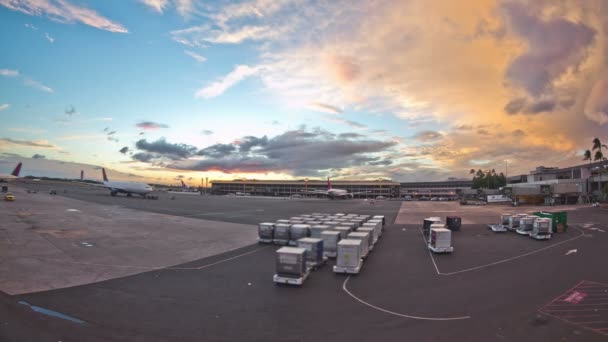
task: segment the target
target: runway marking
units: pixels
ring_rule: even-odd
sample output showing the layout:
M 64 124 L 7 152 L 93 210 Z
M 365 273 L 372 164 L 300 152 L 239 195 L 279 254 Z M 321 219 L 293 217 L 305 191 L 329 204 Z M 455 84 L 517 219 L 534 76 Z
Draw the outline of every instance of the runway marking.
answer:
M 62 319 L 67 320 L 80 324 L 85 323 L 85 321 L 79 319 L 62 313 L 47 309 L 33 305 L 32 305 L 25 301 L 20 301 L 17 303 L 30 307 L 33 311 L 46 315 Z
M 444 273 L 439 270 L 436 263 L 433 255 L 431 251 L 428 251 L 435 268 L 438 275 L 448 276 L 463 273 L 485 268 L 493 266 L 511 261 L 525 257 L 563 244 L 572 241 L 581 237 L 586 236 L 584 232 L 580 228 L 572 227 L 580 232 L 580 234 L 574 237 L 551 245 L 529 252 L 519 255 L 505 259 L 490 263 L 457 271 Z M 424 234 L 422 234 L 423 238 L 424 241 Z
M 346 285 L 349 280 L 351 276 L 348 276 L 345 280 L 342 287 L 345 292 L 350 296 L 362 304 L 379 311 L 387 313 L 396 316 L 413 319 L 419 320 L 442 321 L 448 321 L 457 320 L 470 319 L 470 316 L 452 317 L 442 317 L 444 318 L 436 317 L 427 317 L 408 315 L 396 312 L 381 308 L 369 303 L 364 301 L 356 296 L 347 289 Z
M 190 217 L 199 216 L 218 215 L 223 215 L 239 213 L 250 212 L 261 212 L 265 210 L 263 209 L 244 209 L 246 210 L 241 210 L 226 212 L 215 212 L 207 213 L 193 214 L 181 215 L 183 216 Z
M 122 268 L 147 269 L 145 270 L 199 270 L 203 269 L 219 264 L 239 258 L 248 255 L 252 254 L 271 247 L 270 245 L 263 247 L 228 258 L 209 264 L 197 267 L 179 267 L 147 266 L 123 265 L 110 264 L 90 263 L 48 258 L 34 257 L 30 257 L 32 258 L 47 261 L 52 261 L 61 263 L 82 265 L 91 266 Z

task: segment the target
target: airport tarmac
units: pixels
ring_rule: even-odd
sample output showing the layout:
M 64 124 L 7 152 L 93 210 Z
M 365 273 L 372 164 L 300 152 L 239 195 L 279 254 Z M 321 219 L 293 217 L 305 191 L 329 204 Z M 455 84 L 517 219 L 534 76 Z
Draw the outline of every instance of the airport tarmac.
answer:
M 608 211 L 597 208 L 558 207 L 550 209 L 568 209 L 570 229 L 548 241 L 537 241 L 513 233 L 497 234 L 487 230 L 485 224 L 496 222 L 501 211 L 531 212 L 533 207 L 462 207 L 455 203 L 378 201 L 373 205 L 361 200 L 296 200 L 180 195 L 174 200 L 164 193 L 158 201 L 109 196 L 107 191 L 70 186 L 64 195 L 82 202 L 83 207 L 111 207 L 170 216 L 247 225 L 314 212 L 378 214 L 388 217 L 385 233 L 357 276 L 336 275 L 331 270 L 331 263 L 314 272 L 301 288 L 277 286 L 271 280 L 274 273 L 276 247 L 254 244 L 186 263 L 80 286 L 0 297 L 0 320 L 7 323 L 0 328 L 0 336 L 12 340 L 30 340 L 37 335 L 64 341 L 307 341 L 311 340 L 356 341 L 380 340 L 387 341 L 605 341 L 608 333 L 608 283 L 608 271 L 605 265 L 608 230 Z M 464 222 L 462 230 L 454 233 L 455 252 L 450 255 L 431 255 L 425 247 L 420 228 L 424 216 L 461 215 Z M 35 313 L 19 300 L 84 321 L 80 323 Z M 138 231 L 142 226 L 127 226 L 125 234 Z M 566 302 L 573 295 L 572 288 L 584 298 Z M 42 191 L 33 196 L 55 199 Z

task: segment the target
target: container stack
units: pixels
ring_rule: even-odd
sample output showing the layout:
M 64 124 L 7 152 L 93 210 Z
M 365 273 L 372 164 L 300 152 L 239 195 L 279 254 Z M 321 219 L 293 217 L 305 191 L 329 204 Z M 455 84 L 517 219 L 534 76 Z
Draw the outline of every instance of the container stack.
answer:
M 324 254 L 326 257 L 333 258 L 337 257 L 337 245 L 340 240 L 340 232 L 328 230 L 321 233 L 321 238 L 323 239 L 324 249 Z
M 458 216 L 447 216 L 446 219 L 446 225 L 449 230 L 454 231 L 459 231 L 461 227 L 462 223 L 462 218 Z
M 336 264 L 333 268 L 334 273 L 341 273 L 358 274 L 360 271 L 363 264 L 363 261 L 361 257 L 361 253 L 363 241 L 359 240 L 344 239 L 338 242 L 338 247 Z
M 261 243 L 273 243 L 275 225 L 274 223 L 270 223 L 266 222 L 264 223 L 260 223 L 258 226 L 258 242 Z
M 522 217 L 528 216 L 525 214 L 516 214 L 509 217 L 509 224 L 507 228 L 510 231 L 516 231 L 519 227 L 520 221 Z
M 368 255 L 370 251 L 369 247 L 370 247 L 369 241 L 370 239 L 370 234 L 367 232 L 352 232 L 348 234 L 347 239 L 360 240 L 362 241 L 361 248 L 361 258 L 366 258 Z
M 429 236 L 430 229 L 432 224 L 440 224 L 441 222 L 441 218 L 439 217 L 428 217 L 423 220 L 423 232 L 425 236 Z
M 293 246 L 297 246 L 297 240 L 301 239 L 302 238 L 308 237 L 310 233 L 310 226 L 305 224 L 292 224 L 290 227 L 289 232 L 290 234 L 289 245 Z
M 281 245 L 287 245 L 290 239 L 290 224 L 278 223 L 275 226 L 273 238 L 273 243 L 276 244 Z
M 378 237 L 377 232 L 373 227 L 362 227 L 358 229 L 357 228 L 357 232 L 368 232 L 370 235 L 370 240 L 369 245 L 370 251 L 374 249 L 373 248 L 377 242 L 378 241 Z
M 534 223 L 537 218 L 536 216 L 527 216 L 520 218 L 520 221 L 519 228 L 515 231 L 519 234 L 528 236 L 532 232 L 534 224 Z
M 310 237 L 315 238 L 321 238 L 321 234 L 323 231 L 330 230 L 330 227 L 326 225 L 317 224 L 315 225 L 311 225 L 310 230 Z
M 335 231 L 339 232 L 340 234 L 340 238 L 342 239 L 346 239 L 347 236 L 351 231 L 350 227 L 342 226 L 339 225 L 332 229 Z
M 306 249 L 293 247 L 283 247 L 276 251 L 276 273 L 273 277 L 273 281 L 276 283 L 283 284 L 302 285 L 311 272 L 306 265 Z
M 302 238 L 297 241 L 299 248 L 304 248 L 306 251 L 305 255 L 306 263 L 307 267 L 314 269 L 318 268 L 325 263 L 327 259 L 324 255 L 324 247 L 323 240 L 318 238 Z
M 435 253 L 451 253 L 454 249 L 452 245 L 451 235 L 452 231 L 448 229 L 444 228 L 439 228 L 431 227 L 430 232 L 429 239 L 428 248 Z
M 531 237 L 538 240 L 543 240 L 550 239 L 552 235 L 552 220 L 549 218 L 537 218 L 534 222 L 533 229 L 530 234 L 530 238 Z

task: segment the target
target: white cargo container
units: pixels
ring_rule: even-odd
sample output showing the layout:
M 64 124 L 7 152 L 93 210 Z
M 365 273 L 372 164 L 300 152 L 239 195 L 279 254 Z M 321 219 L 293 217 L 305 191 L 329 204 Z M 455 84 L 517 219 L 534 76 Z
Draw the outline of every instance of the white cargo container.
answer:
M 361 257 L 361 253 L 363 241 L 359 240 L 344 239 L 338 242 L 338 246 L 337 255 L 336 265 L 332 268 L 335 273 L 346 273 L 357 274 L 360 272 L 363 262 Z
M 351 229 L 349 227 L 341 226 L 337 226 L 332 229 L 332 230 L 340 233 L 341 239 L 346 239 L 347 235 L 351 232 Z
M 275 226 L 273 239 L 273 243 L 276 244 L 281 245 L 287 245 L 290 239 L 290 226 L 289 224 L 277 223 Z
M 327 221 L 323 222 L 323 224 L 329 226 L 331 230 L 332 229 L 335 228 L 338 224 L 340 222 L 335 221 L 331 220 L 333 221 Z
M 528 215 L 524 214 L 514 214 L 516 215 L 512 215 L 509 219 L 509 224 L 507 229 L 510 231 L 516 231 L 519 227 L 521 217 L 522 218 Z
M 337 213 L 332 216 L 342 217 L 347 215 L 343 213 L 342 213 Z
M 307 237 L 310 235 L 310 225 L 304 224 L 295 224 L 291 225 L 289 230 L 290 234 L 289 245 L 293 246 L 297 246 L 297 240 Z
M 430 225 L 429 230 L 428 243 L 430 243 L 432 238 L 430 232 L 433 229 L 447 229 L 444 223 L 434 223 Z
M 287 219 L 280 219 L 276 221 L 276 223 L 285 224 L 289 224 L 289 220 Z
M 330 227 L 326 225 L 312 225 L 310 228 L 310 236 L 313 238 L 321 238 L 321 234 L 323 231 L 330 230 Z
M 533 229 L 534 223 L 537 217 L 535 216 L 527 216 L 520 218 L 520 221 L 519 226 L 516 231 L 516 232 L 521 235 L 530 235 Z
M 432 227 L 430 233 L 428 247 L 430 250 L 436 253 L 449 253 L 453 252 L 451 237 L 452 231 L 448 229 L 444 228 L 436 228 Z
M 337 226 L 338 227 L 347 227 L 351 230 L 349 231 L 354 231 L 355 229 L 355 223 L 347 221 L 343 222 L 339 222 Z
M 370 235 L 369 248 L 371 252 L 378 240 L 378 237 L 377 232 L 374 228 L 370 227 L 362 227 L 358 229 L 357 232 L 368 232 Z
M 370 238 L 374 241 L 369 232 L 362 231 L 360 232 L 356 231 L 358 232 L 352 232 L 348 234 L 347 239 L 358 239 L 363 241 L 362 246 L 361 258 L 366 258 L 370 252 L 370 248 L 373 244 L 374 243 L 370 244 Z
M 276 251 L 277 256 L 276 261 L 276 273 L 273 277 L 273 281 L 276 283 L 298 285 L 302 285 L 303 283 L 309 275 L 310 271 L 308 267 L 306 267 L 306 249 L 293 247 L 283 247 Z
M 552 238 L 552 220 L 548 218 L 536 218 L 533 225 L 533 229 L 531 233 L 530 232 L 530 237 L 539 240 L 546 240 Z
M 359 215 L 358 218 L 359 219 L 366 221 L 369 221 L 367 220 L 371 219 L 372 216 L 370 215 Z
M 273 242 L 275 223 L 263 222 L 265 223 L 259 223 L 258 228 L 258 242 L 263 243 L 271 243 Z
M 298 247 L 306 249 L 306 263 L 307 267 L 314 269 L 319 267 L 324 264 L 327 259 L 324 255 L 324 243 L 323 239 L 317 238 L 302 238 L 298 240 Z
M 300 220 L 291 220 L 290 218 L 289 223 L 289 224 L 293 225 L 294 224 L 304 224 L 304 221 Z
M 379 235 L 381 236 L 384 227 L 382 223 L 382 220 L 378 219 L 375 219 L 373 218 L 369 220 L 365 223 L 375 223 L 379 225 Z
M 385 216 L 383 215 L 375 215 L 371 218 L 375 220 L 378 219 L 380 219 L 382 222 L 383 227 L 386 223 L 385 220 Z
M 376 233 L 375 232 L 376 239 L 379 239 L 381 236 L 381 224 L 378 220 L 378 222 L 372 222 L 368 221 L 362 225 L 362 228 L 372 228 L 374 229 Z
M 361 227 L 364 222 L 363 220 L 357 219 L 352 219 L 348 222 L 351 222 L 355 224 L 355 229 Z
M 340 232 L 336 231 L 326 230 L 321 233 L 321 238 L 323 239 L 324 251 L 324 255 L 328 257 L 335 258 L 337 254 L 337 245 L 340 240 Z

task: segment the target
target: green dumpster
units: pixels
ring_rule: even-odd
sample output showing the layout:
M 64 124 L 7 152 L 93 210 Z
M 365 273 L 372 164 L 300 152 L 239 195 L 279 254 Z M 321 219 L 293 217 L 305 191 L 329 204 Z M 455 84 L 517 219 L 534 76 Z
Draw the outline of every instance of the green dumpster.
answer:
M 553 232 L 565 232 L 568 226 L 567 221 L 567 211 L 558 211 L 556 212 L 534 212 L 533 215 L 544 218 L 548 218 L 552 220 L 552 228 Z

